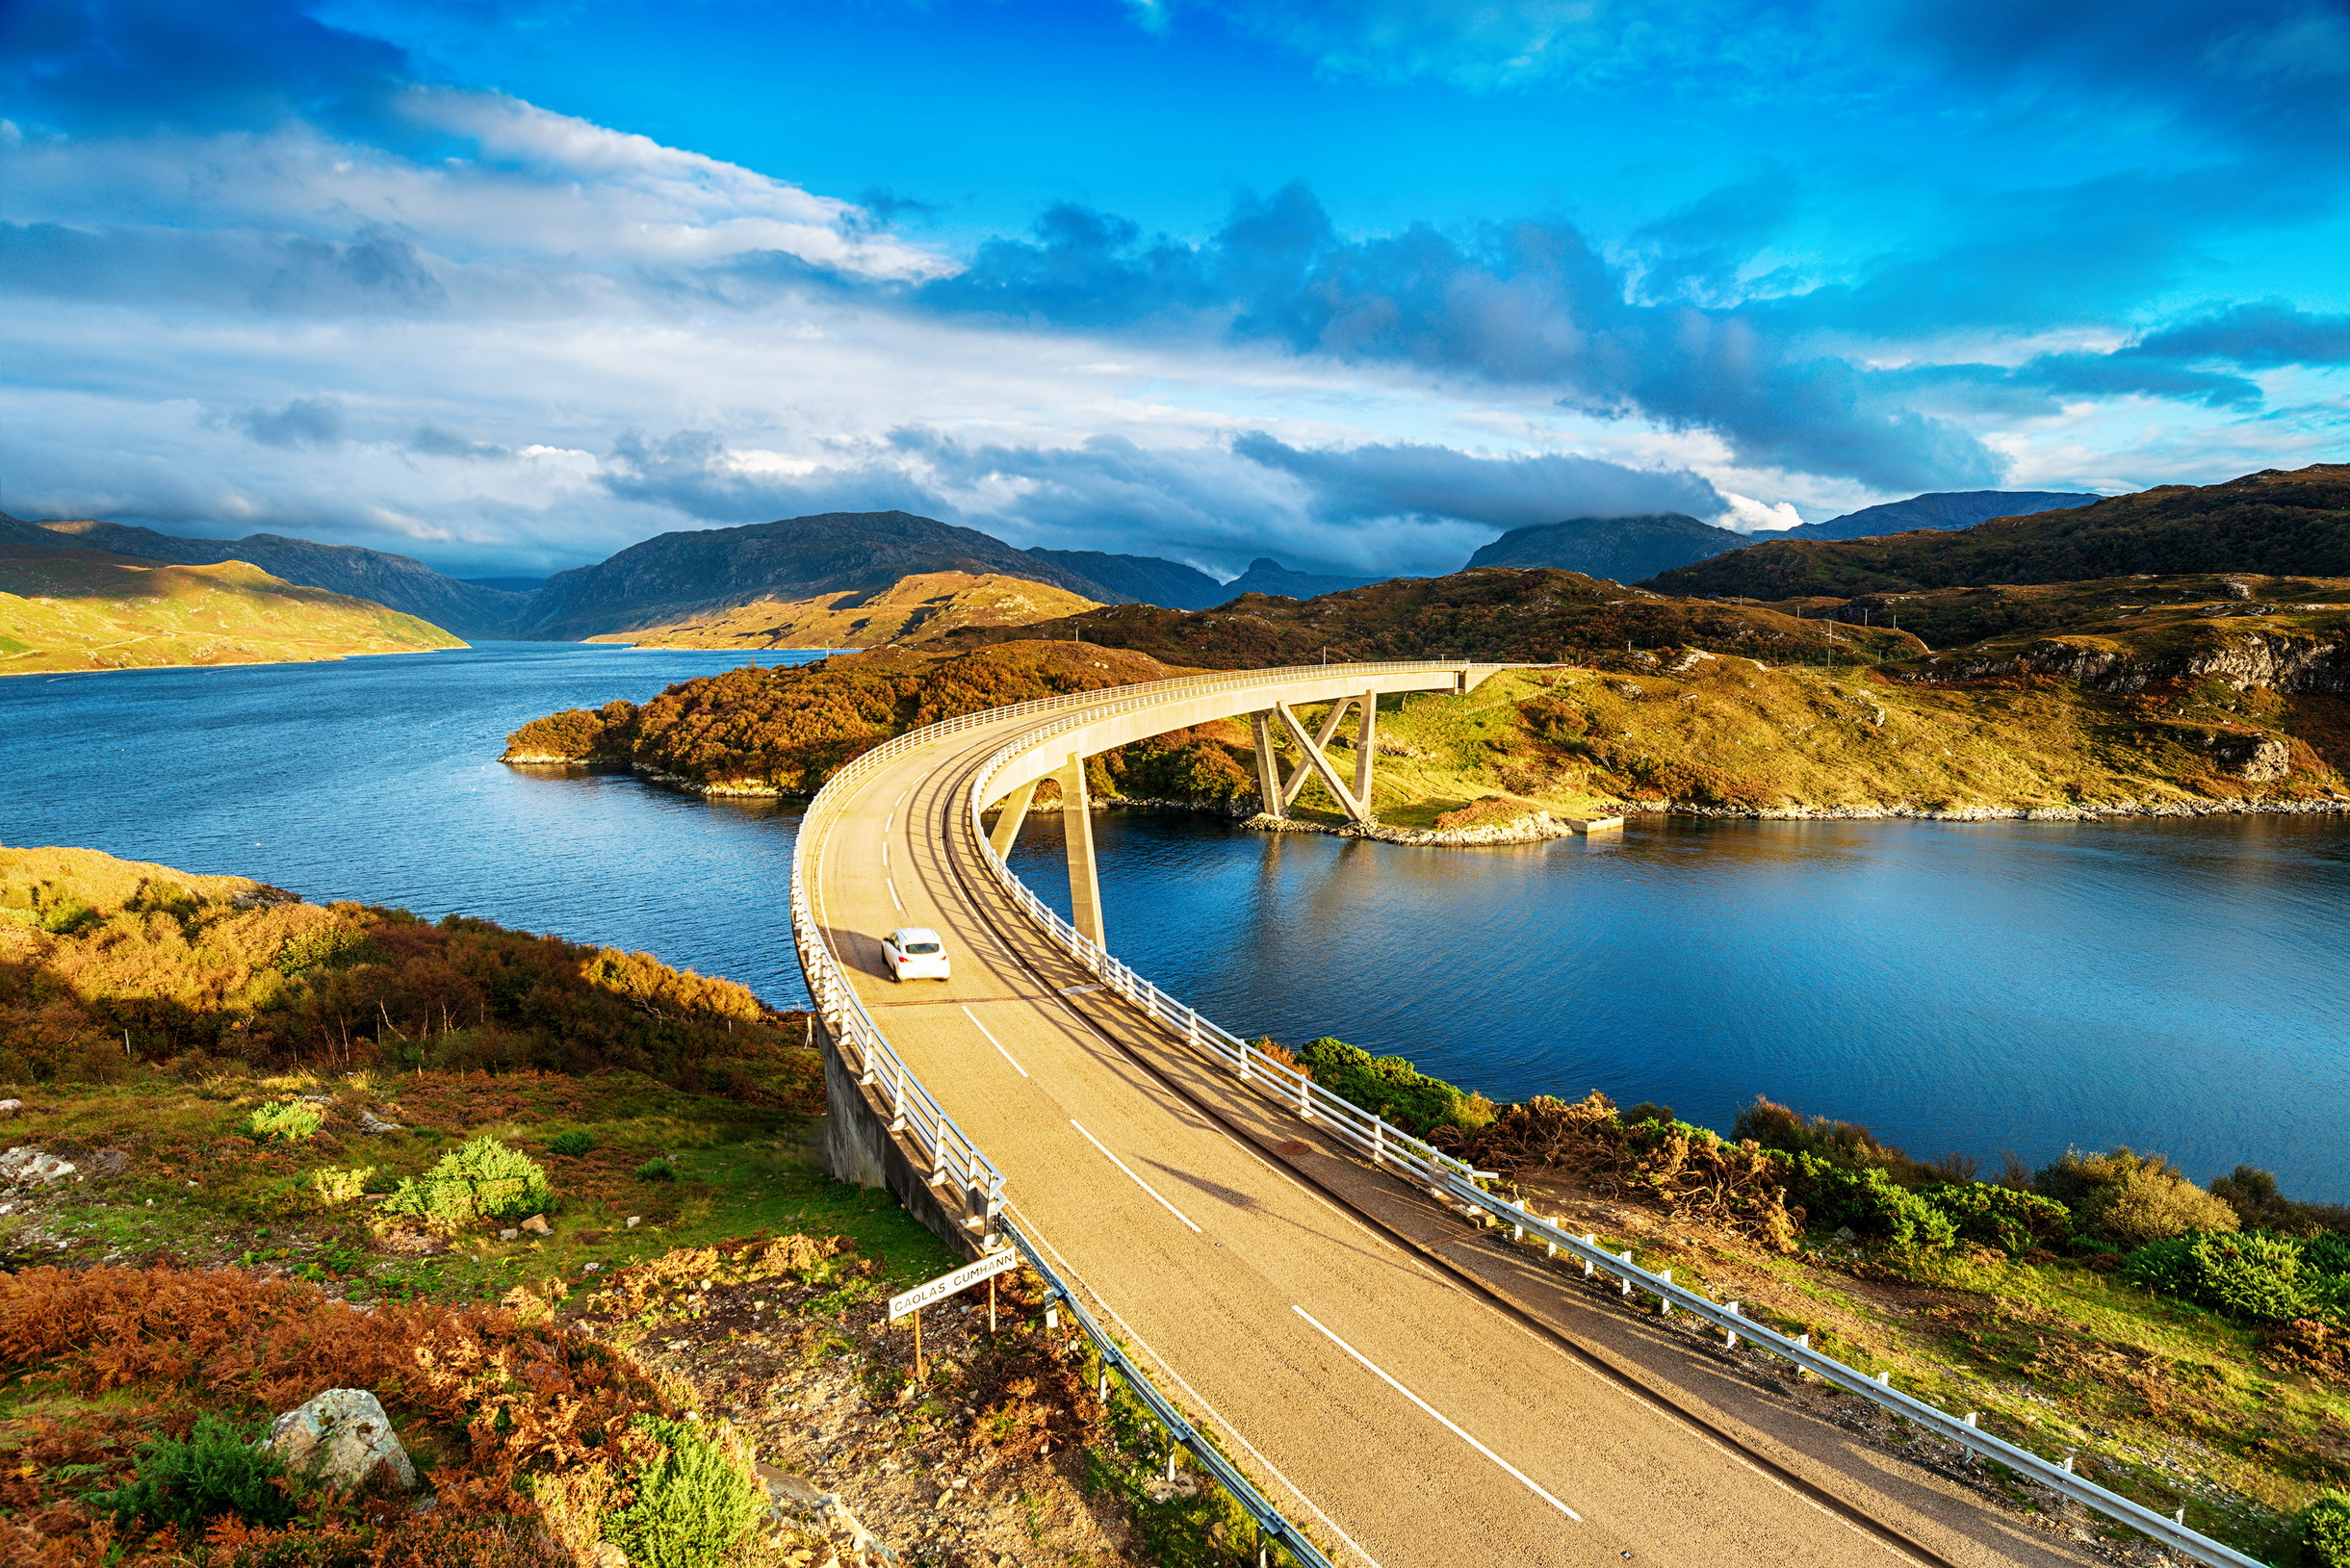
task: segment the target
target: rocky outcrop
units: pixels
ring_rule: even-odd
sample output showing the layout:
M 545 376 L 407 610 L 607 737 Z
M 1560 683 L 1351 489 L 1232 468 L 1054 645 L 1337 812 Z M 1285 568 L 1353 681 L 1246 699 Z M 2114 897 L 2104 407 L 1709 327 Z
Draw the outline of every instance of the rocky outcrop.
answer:
M 1447 829 L 1411 829 L 1374 822 L 1335 824 L 1258 813 L 1243 824 L 1257 831 L 1311 833 L 1417 846 L 1457 847 L 1530 843 L 1568 836 L 1588 827 L 1572 819 L 1554 817 L 1549 811 L 1537 811 L 1511 820 Z
M 2011 654 L 1962 653 L 1929 657 L 1909 671 L 1888 671 L 1904 679 L 1942 682 L 2038 675 L 2069 679 L 2097 691 L 2130 695 L 2161 682 L 2218 680 L 2236 690 L 2265 688 L 2286 693 L 2350 693 L 2350 642 L 2311 633 L 2268 629 L 2223 630 L 2214 627 L 2167 649 L 2148 651 L 2103 637 L 2051 637 L 2039 639 Z M 2244 613 L 2260 614 L 2272 606 L 2253 605 Z
M 386 1470 L 402 1491 L 413 1491 L 418 1486 L 418 1476 L 376 1395 L 362 1389 L 330 1389 L 276 1418 L 263 1443 L 284 1460 L 292 1474 L 315 1478 L 319 1483 L 339 1490 L 354 1489 L 366 1483 L 378 1468 Z

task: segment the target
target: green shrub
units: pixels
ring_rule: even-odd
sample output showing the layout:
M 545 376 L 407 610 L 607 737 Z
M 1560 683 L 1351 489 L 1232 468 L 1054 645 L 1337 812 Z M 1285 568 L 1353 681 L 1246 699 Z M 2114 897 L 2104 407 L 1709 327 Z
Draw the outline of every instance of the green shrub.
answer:
M 369 1167 L 349 1169 L 324 1168 L 311 1172 L 308 1182 L 314 1195 L 321 1205 L 330 1207 L 357 1200 L 367 1190 L 368 1183 L 375 1176 L 375 1168 Z
M 2329 1230 L 2301 1242 L 2301 1263 L 2304 1273 L 2332 1277 L 2350 1278 L 2350 1238 Z
M 382 1206 L 382 1212 L 423 1220 L 436 1228 L 452 1229 L 484 1219 L 519 1218 L 543 1211 L 552 1200 L 552 1190 L 541 1166 L 486 1134 L 472 1139 L 443 1158 L 422 1177 L 403 1178 Z
M 548 1147 L 551 1153 L 562 1156 L 577 1156 L 586 1154 L 598 1145 L 594 1136 L 585 1130 L 574 1129 L 559 1134 L 549 1141 Z
M 2279 1323 L 2310 1315 L 2313 1308 L 2301 1280 L 2300 1246 L 2290 1239 L 2257 1233 L 2199 1232 L 2148 1244 L 2128 1256 L 2122 1268 L 2126 1276 L 2157 1293 L 2255 1322 Z
M 1648 1123 L 1670 1125 L 1678 1120 L 1671 1108 L 1650 1101 L 1643 1101 L 1621 1112 L 1618 1119 L 1627 1126 Z
M 666 1182 L 675 1180 L 677 1173 L 673 1165 L 666 1158 L 656 1156 L 639 1166 L 634 1173 L 639 1180 L 650 1182 Z
M 1808 1227 L 1818 1230 L 1848 1228 L 1861 1240 L 1919 1250 L 1944 1250 L 1955 1244 L 1958 1230 L 1951 1218 L 1918 1194 L 1901 1186 L 1880 1169 L 1847 1170 L 1818 1154 L 1797 1154 L 1792 1157 L 1788 1184 L 1790 1196 L 1802 1205 Z
M 2225 1200 L 2200 1189 L 2159 1156 L 2138 1154 L 2124 1146 L 2104 1154 L 2084 1154 L 2075 1149 L 2036 1174 L 2033 1186 L 2040 1195 L 2067 1205 L 2083 1235 L 2130 1249 L 2195 1231 L 2235 1231 L 2241 1222 L 2235 1209 Z
M 2350 1494 L 2330 1490 L 2321 1494 L 2302 1510 L 2300 1517 L 2305 1559 L 2323 1568 L 2350 1568 Z
M 1926 1175 L 1926 1168 L 1918 1165 L 1898 1148 L 1881 1143 L 1864 1126 L 1821 1116 L 1806 1118 L 1789 1107 L 1760 1096 L 1737 1118 L 1730 1136 L 1733 1143 L 1752 1141 L 1765 1147 L 1788 1153 L 1814 1155 L 1833 1165 L 1851 1170 L 1881 1168 L 1905 1180 Z
M 288 1471 L 275 1452 L 251 1446 L 251 1434 L 222 1416 L 199 1414 L 187 1440 L 161 1437 L 142 1444 L 135 1452 L 136 1478 L 116 1490 L 92 1494 L 84 1499 L 95 1508 L 153 1529 L 175 1524 L 184 1537 L 195 1537 L 208 1520 L 232 1514 L 249 1523 L 270 1526 L 285 1525 L 296 1513 L 296 1498 L 279 1482 Z
M 317 1107 L 297 1099 L 266 1104 L 252 1112 L 245 1122 L 248 1135 L 258 1141 L 304 1142 L 314 1136 L 323 1123 L 322 1114 Z
M 744 1456 L 723 1439 L 702 1431 L 699 1424 L 640 1415 L 634 1429 L 658 1440 L 665 1451 L 658 1461 L 638 1464 L 633 1477 L 636 1494 L 633 1504 L 605 1520 L 606 1536 L 624 1553 L 631 1563 L 649 1568 L 699 1568 L 726 1557 L 761 1516 L 766 1500 Z
M 2073 1219 L 2064 1205 L 2053 1199 L 1993 1184 L 1972 1182 L 1925 1188 L 1917 1195 L 1950 1220 L 1960 1239 L 2001 1248 L 2014 1256 L 2062 1238 L 2071 1228 Z
M 1297 1054 L 1297 1064 L 1312 1076 L 1317 1084 L 1409 1133 L 1424 1137 L 1437 1125 L 1452 1125 L 1473 1130 L 1493 1120 L 1493 1107 L 1482 1097 L 1422 1073 L 1402 1057 L 1377 1057 L 1335 1038 L 1325 1037 L 1305 1043 Z

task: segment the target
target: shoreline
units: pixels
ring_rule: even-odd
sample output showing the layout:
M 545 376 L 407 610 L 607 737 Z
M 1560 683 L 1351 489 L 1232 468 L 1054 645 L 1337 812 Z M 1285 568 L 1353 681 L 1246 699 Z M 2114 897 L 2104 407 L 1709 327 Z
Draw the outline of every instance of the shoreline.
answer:
M 2039 807 L 1979 806 L 1937 809 L 1902 805 L 1762 808 L 1726 808 L 1663 800 L 1626 800 L 1616 807 L 1622 816 L 1671 816 L 1728 821 L 1834 821 L 1910 820 L 1954 822 L 2016 821 L 2050 822 L 2259 815 L 2350 815 L 2350 797 L 2293 800 L 2229 800 L 2188 799 Z M 1309 833 L 1422 847 L 1471 847 L 1548 841 L 1587 832 L 1587 821 L 1607 832 L 1608 818 L 1567 818 L 1540 809 L 1510 821 L 1458 829 L 1415 829 L 1382 824 L 1326 823 L 1290 817 L 1279 818 L 1214 803 L 1146 797 L 1106 797 L 1093 801 L 1095 810 L 1157 810 L 1219 816 L 1253 831 Z M 745 784 L 702 784 L 619 758 L 581 759 L 534 754 L 502 756 L 500 761 L 519 767 L 556 766 L 625 770 L 645 781 L 708 798 L 810 800 L 813 793 Z M 1048 814 L 1063 809 L 1058 801 L 1032 804 L 1028 814 Z

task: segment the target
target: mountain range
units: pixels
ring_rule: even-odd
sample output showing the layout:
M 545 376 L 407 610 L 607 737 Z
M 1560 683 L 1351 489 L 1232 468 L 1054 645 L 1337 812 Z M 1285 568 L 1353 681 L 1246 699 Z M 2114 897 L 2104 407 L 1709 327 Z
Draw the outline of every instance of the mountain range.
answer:
M 611 641 L 696 629 L 729 647 L 746 635 L 801 633 L 859 619 L 859 606 L 910 578 L 951 576 L 962 583 L 1017 578 L 1105 606 L 1138 603 L 1183 610 L 1222 606 L 1252 593 L 1303 601 L 1392 579 L 1297 572 L 1262 556 L 1230 583 L 1173 559 L 1100 552 L 1020 549 L 983 532 L 903 512 L 831 513 L 734 527 L 671 531 L 626 548 L 601 563 L 555 575 L 528 593 L 532 578 L 454 579 L 403 555 L 259 533 L 236 540 L 183 537 L 94 520 L 32 525 L 0 516 L 0 538 L 75 544 L 148 560 L 189 565 L 244 560 L 284 579 L 375 602 L 469 637 Z M 1910 567 L 1862 570 L 1849 553 L 1797 565 L 1789 552 L 1859 550 L 1885 563 L 1942 559 L 1933 541 L 1979 532 L 1986 515 L 2011 525 L 2033 516 L 2061 530 L 2144 498 L 2099 499 L 2072 493 L 1978 491 L 1927 494 L 1758 539 L 1676 513 L 1575 518 L 1515 528 L 1474 553 L 1464 568 L 1555 568 L 1620 583 L 1653 581 L 1667 591 L 1776 599 L 1806 592 L 1863 591 L 1911 579 Z M 2109 575 L 2113 553 L 2090 552 L 2099 566 L 2079 572 L 2056 563 L 2031 568 L 2084 577 Z M 961 604 L 908 620 L 908 628 L 960 624 Z M 2000 580 L 2048 580 L 1984 565 Z M 2279 565 L 2274 570 L 2330 571 L 2324 564 Z M 891 638 L 877 615 L 865 631 Z M 1020 595 L 988 590 L 1008 606 Z

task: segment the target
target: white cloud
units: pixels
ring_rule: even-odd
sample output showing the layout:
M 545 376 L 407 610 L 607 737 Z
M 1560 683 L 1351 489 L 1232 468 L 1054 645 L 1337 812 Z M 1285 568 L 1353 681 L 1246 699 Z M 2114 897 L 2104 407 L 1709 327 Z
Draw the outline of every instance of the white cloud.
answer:
M 1723 498 L 1729 504 L 1729 511 L 1715 520 L 1717 526 L 1744 533 L 1780 530 L 1801 525 L 1804 520 L 1793 505 L 1787 502 L 1769 504 L 1741 494 L 1724 490 Z

